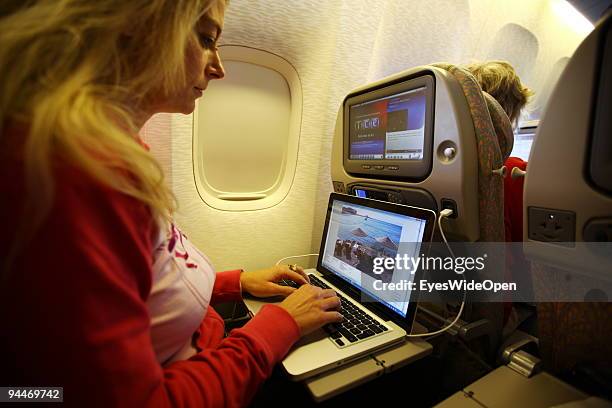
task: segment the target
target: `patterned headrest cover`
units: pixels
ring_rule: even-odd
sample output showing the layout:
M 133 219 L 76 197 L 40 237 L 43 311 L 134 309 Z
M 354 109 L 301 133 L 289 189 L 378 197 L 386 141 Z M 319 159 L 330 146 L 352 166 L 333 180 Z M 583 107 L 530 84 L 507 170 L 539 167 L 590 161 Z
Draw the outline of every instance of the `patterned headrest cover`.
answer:
M 509 156 L 512 151 L 514 142 L 514 136 L 511 123 L 506 113 L 496 99 L 486 92 L 482 91 L 485 98 L 494 129 L 497 135 L 500 149 L 504 162 Z

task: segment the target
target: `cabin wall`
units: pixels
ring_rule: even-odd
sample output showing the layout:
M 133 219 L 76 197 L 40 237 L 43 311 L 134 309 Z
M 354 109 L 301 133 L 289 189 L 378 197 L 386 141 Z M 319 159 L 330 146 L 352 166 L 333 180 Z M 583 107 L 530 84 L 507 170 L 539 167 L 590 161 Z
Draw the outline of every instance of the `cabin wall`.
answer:
M 331 190 L 330 161 L 332 140 L 337 111 L 342 99 L 352 88 L 413 66 L 442 61 L 462 63 L 493 58 L 507 59 L 515 65 L 527 84 L 538 93 L 551 94 L 545 88 L 556 81 L 549 78 L 549 74 L 558 75 L 561 60 L 570 56 L 589 30 L 563 12 L 562 0 L 523 0 L 511 1 L 471 0 L 298 0 L 232 0 L 228 9 L 221 43 L 259 48 L 283 57 L 295 67 L 302 83 L 303 97 L 302 125 L 296 173 L 292 188 L 285 200 L 272 208 L 256 211 L 230 212 L 213 209 L 202 201 L 195 188 L 192 158 L 192 116 L 163 114 L 157 115 L 143 128 L 143 136 L 161 162 L 180 206 L 175 218 L 186 234 L 208 255 L 219 270 L 240 267 L 246 269 L 267 267 L 283 256 L 318 252 L 325 207 Z M 544 102 L 536 98 L 531 110 L 539 115 Z

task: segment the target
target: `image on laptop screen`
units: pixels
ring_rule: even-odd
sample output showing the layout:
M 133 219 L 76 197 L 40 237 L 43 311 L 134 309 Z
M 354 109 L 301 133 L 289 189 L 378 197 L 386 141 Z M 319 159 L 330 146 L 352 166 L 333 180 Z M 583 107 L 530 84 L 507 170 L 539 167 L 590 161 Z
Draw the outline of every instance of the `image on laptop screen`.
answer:
M 372 288 L 375 280 L 386 282 L 412 281 L 414 274 L 410 269 L 386 270 L 381 274 L 374 273 L 374 259 L 401 256 L 418 257 L 426 226 L 426 220 L 334 199 L 332 206 L 324 249 L 321 255 L 321 264 L 327 269 L 398 314 L 405 318 L 410 300 L 410 291 L 387 293 L 382 296 L 366 288 Z

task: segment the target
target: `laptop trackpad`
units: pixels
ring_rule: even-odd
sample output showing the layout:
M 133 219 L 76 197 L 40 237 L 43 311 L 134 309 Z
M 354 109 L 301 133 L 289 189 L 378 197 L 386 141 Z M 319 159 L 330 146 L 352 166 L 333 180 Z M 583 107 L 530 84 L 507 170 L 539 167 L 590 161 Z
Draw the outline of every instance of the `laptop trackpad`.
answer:
M 303 337 L 295 344 L 294 348 L 302 345 L 311 343 L 319 341 L 330 336 L 323 329 L 319 329 Z

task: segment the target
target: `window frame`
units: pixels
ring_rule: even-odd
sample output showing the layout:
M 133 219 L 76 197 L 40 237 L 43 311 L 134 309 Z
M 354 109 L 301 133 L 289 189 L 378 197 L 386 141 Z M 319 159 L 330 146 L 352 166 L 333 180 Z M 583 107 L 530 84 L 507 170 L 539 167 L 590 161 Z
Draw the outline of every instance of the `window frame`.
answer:
M 275 71 L 283 77 L 288 85 L 290 98 L 290 113 L 287 146 L 283 156 L 283 164 L 273 185 L 264 190 L 241 193 L 234 193 L 221 191 L 212 187 L 206 180 L 205 167 L 201 156 L 197 153 L 202 151 L 203 142 L 199 136 L 198 108 L 194 110 L 192 136 L 192 158 L 194 179 L 197 192 L 201 199 L 210 207 L 225 211 L 240 211 L 259 210 L 272 207 L 282 202 L 287 196 L 293 184 L 298 160 L 298 152 L 301 129 L 303 105 L 302 88 L 301 81 L 295 68 L 284 58 L 266 51 L 250 47 L 229 44 L 218 47 L 222 62 L 233 61 L 256 65 Z

